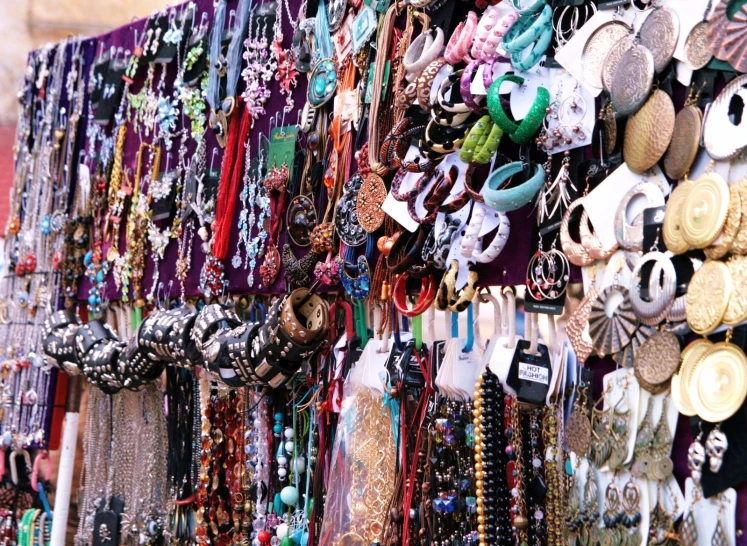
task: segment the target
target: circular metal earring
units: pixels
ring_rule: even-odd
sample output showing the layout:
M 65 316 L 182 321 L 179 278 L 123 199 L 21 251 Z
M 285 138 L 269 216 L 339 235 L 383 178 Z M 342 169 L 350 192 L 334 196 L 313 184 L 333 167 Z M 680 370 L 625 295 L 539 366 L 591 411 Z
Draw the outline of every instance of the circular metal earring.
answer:
M 560 241 L 563 252 L 572 264 L 581 267 L 589 265 L 596 259 L 592 257 L 583 243 L 583 237 L 582 235 L 581 243 L 574 241 L 570 233 L 570 219 L 573 211 L 584 203 L 585 197 L 581 197 L 570 204 L 563 217 L 560 228 Z M 581 225 L 585 224 L 582 219 Z M 582 214 L 582 218 L 585 213 L 585 210 Z
M 600 356 L 618 353 L 630 343 L 633 335 L 638 327 L 638 320 L 631 306 L 628 289 L 620 286 L 610 286 L 602 291 L 592 303 L 589 315 L 589 332 L 595 349 Z M 622 300 L 609 316 L 606 309 L 608 299 L 615 293 L 622 295 Z
M 627 216 L 628 208 L 634 197 L 641 195 L 647 198 L 647 203 L 645 208 L 652 208 L 664 206 L 665 202 L 661 188 L 655 184 L 651 182 L 644 181 L 631 188 L 625 195 L 619 205 L 615 217 L 614 227 L 616 238 L 620 247 L 626 250 L 633 251 L 641 251 L 643 242 L 643 213 L 638 214 L 631 223 L 628 223 Z
M 676 272 L 669 256 L 661 252 L 654 251 L 646 254 L 639 260 L 632 274 L 632 285 L 630 293 L 630 301 L 634 312 L 642 323 L 648 325 L 655 325 L 662 321 L 670 310 L 674 302 L 676 286 Z M 656 261 L 649 277 L 648 288 L 649 300 L 644 300 L 640 293 L 641 285 L 641 275 L 643 266 L 652 261 Z

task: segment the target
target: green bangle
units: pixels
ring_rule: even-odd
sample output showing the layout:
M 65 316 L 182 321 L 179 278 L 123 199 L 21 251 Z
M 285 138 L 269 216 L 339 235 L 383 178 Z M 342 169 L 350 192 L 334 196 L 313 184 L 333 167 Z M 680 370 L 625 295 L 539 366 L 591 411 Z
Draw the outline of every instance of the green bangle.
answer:
M 463 162 L 467 163 L 471 162 L 476 150 L 482 146 L 483 138 L 485 138 L 487 129 L 494 125 L 489 116 L 486 115 L 479 119 L 470 130 L 461 148 L 459 157 Z
M 547 113 L 546 111 L 550 103 L 550 93 L 545 87 L 539 87 L 534 102 L 525 118 L 518 124 L 510 120 L 506 114 L 501 103 L 500 94 L 500 86 L 505 80 L 521 85 L 524 81 L 523 77 L 511 74 L 507 74 L 494 81 L 488 91 L 487 98 L 488 110 L 491 118 L 504 132 L 508 133 L 512 141 L 518 144 L 525 144 L 535 135 L 540 128 Z
M 494 124 L 485 142 L 474 157 L 474 163 L 483 164 L 489 163 L 497 151 L 503 135 L 503 130 L 496 124 Z

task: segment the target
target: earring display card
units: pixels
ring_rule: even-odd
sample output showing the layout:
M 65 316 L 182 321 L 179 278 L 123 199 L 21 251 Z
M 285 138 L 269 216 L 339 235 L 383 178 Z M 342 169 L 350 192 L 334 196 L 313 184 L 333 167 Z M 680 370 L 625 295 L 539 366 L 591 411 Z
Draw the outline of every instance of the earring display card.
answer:
M 113 63 L 111 67 L 106 74 L 103 85 L 102 95 L 95 112 L 94 122 L 103 125 L 107 125 L 112 120 L 121 100 L 124 82 L 122 77 L 125 73 L 126 67 L 120 63 Z
M 520 402 L 536 405 L 544 405 L 553 375 L 552 367 L 548 347 L 539 342 L 536 355 L 529 352 L 531 341 L 523 340 L 518 340 L 506 382 L 515 391 Z
M 292 180 L 294 175 L 294 161 L 297 136 L 297 129 L 295 125 L 279 127 L 273 128 L 271 132 L 269 149 L 268 154 L 268 164 L 270 168 L 286 165 L 289 170 L 289 180 Z
M 697 501 L 693 479 L 688 477 L 685 481 L 685 496 L 686 508 L 684 512 L 692 511 L 697 533 L 697 542 L 691 546 L 710 546 L 721 543 L 713 540 L 716 535 L 718 521 L 720 521 L 723 527 L 724 546 L 735 546 L 736 526 L 737 492 L 731 488 L 725 490 L 718 497 L 704 498 L 698 494 Z
M 712 497 L 747 480 L 747 439 L 743 433 L 747 428 L 747 420 L 744 411 L 740 410 L 730 418 L 722 423 L 720 429 L 726 436 L 729 445 L 723 455 L 723 462 L 717 474 L 711 471 L 709 463 L 708 456 L 702 470 L 701 486 L 705 497 Z M 703 433 L 701 441 L 704 447 L 709 433 L 715 428 L 715 424 L 702 421 L 697 417 L 692 417 L 691 424 L 693 438 L 697 438 L 701 429 Z

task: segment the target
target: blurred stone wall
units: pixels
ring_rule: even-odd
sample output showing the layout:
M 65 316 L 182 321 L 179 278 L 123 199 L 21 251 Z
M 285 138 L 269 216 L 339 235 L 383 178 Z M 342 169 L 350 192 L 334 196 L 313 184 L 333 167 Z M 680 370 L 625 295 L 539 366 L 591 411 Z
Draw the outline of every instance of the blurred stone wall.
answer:
M 89 36 L 99 34 L 131 21 L 136 16 L 146 16 L 154 10 L 165 7 L 165 0 L 0 0 L 0 70 L 0 124 L 13 124 L 17 116 L 16 95 L 25 67 L 28 51 L 45 43 L 59 40 L 71 34 Z M 173 0 L 168 4 L 178 3 Z

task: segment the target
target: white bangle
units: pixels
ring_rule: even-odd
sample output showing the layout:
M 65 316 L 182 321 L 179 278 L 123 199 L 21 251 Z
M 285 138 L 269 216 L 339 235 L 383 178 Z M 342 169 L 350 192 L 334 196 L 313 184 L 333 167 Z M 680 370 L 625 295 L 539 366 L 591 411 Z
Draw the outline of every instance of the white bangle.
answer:
M 505 247 L 507 243 L 510 232 L 510 222 L 506 214 L 502 212 L 496 212 L 500 217 L 500 223 L 493 239 L 489 246 L 484 251 L 482 248 L 482 240 L 478 240 L 473 251 L 472 257 L 479 263 L 489 263 L 495 260 Z
M 475 202 L 473 207 L 470 221 L 461 240 L 460 247 L 460 254 L 467 258 L 472 258 L 475 249 L 479 241 L 479 234 L 486 214 L 486 210 L 483 204 Z
M 405 53 L 403 62 L 406 72 L 406 80 L 410 82 L 414 81 L 425 69 L 428 65 L 439 57 L 443 49 L 444 43 L 444 37 L 443 30 L 439 28 L 434 28 L 420 34 L 411 44 Z

